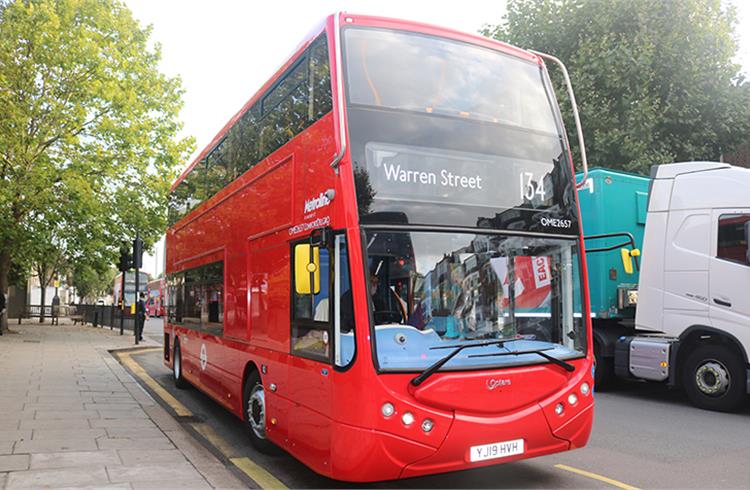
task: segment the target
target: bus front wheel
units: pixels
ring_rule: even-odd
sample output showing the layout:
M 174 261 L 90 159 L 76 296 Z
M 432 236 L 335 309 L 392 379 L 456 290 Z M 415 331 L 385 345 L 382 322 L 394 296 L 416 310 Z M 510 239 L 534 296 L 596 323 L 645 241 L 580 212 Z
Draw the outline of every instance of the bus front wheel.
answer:
M 247 378 L 243 390 L 244 409 L 243 412 L 252 445 L 259 451 L 263 453 L 275 455 L 280 453 L 279 448 L 266 438 L 266 409 L 265 392 L 258 371 L 253 371 Z

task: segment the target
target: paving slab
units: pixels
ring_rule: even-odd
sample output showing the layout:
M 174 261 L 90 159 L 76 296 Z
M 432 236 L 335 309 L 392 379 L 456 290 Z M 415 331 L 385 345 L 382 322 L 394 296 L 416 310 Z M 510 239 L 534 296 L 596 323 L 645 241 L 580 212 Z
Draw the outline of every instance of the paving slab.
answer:
M 99 466 L 121 464 L 121 459 L 116 451 L 111 450 L 91 451 L 61 452 L 33 454 L 30 457 L 30 469 L 66 468 L 82 466 L 87 467 L 92 465 Z
M 0 441 L 15 441 L 31 439 L 31 430 L 0 430 Z
M 212 487 L 202 479 L 195 479 L 193 480 L 168 480 L 160 481 L 138 482 L 132 482 L 131 485 L 134 490 L 162 490 L 171 488 L 176 489 L 211 489 Z
M 141 439 L 119 438 L 99 438 L 96 442 L 100 450 L 101 449 L 140 449 L 144 450 L 153 449 L 173 449 L 175 447 L 169 439 L 165 437 L 161 437 L 159 438 L 145 438 Z
M 161 479 L 166 481 L 181 480 L 201 480 L 202 477 L 195 467 L 188 462 L 165 465 L 148 465 L 126 466 L 107 466 L 107 472 L 111 481 L 116 483 L 121 482 L 153 481 L 156 475 Z
M 19 454 L 27 454 L 53 452 L 93 450 L 97 449 L 97 444 L 95 438 L 77 438 L 75 439 L 70 438 L 66 439 L 54 439 L 28 440 L 16 442 L 12 453 Z
M 0 455 L 0 472 L 7 472 L 12 471 L 25 470 L 29 468 L 29 455 Z
M 0 442 L 0 455 L 5 455 L 10 454 L 13 452 L 13 448 L 15 444 L 16 443 L 11 441 L 8 441 L 4 442 Z
M 58 419 L 49 419 L 41 420 L 31 419 L 29 420 L 24 420 L 20 421 L 20 429 L 58 429 L 62 427 L 69 429 L 88 429 L 92 428 L 92 422 L 97 422 L 99 421 L 91 418 L 91 424 L 88 418 L 79 420 L 71 419 L 64 420 Z
M 155 427 L 153 428 L 142 428 L 120 427 L 115 428 L 107 428 L 106 431 L 107 435 L 111 438 L 129 438 L 133 439 L 152 438 L 158 438 L 164 435 L 162 431 Z
M 183 463 L 187 461 L 184 455 L 178 449 L 162 450 L 136 450 L 125 449 L 117 451 L 123 465 L 152 464 Z
M 95 467 L 88 467 L 19 471 L 9 473 L 5 488 L 8 490 L 23 489 L 56 488 L 67 486 L 88 486 L 97 487 L 102 484 L 109 484 L 110 482 L 103 466 Z
M 74 419 L 78 420 L 83 419 L 101 418 L 99 412 L 95 410 L 38 410 L 34 418 L 38 420 L 49 419 Z
M 88 422 L 92 428 L 103 428 L 107 429 L 112 428 L 136 428 L 141 429 L 156 428 L 155 422 L 149 419 L 127 419 L 90 419 Z
M 107 435 L 105 429 L 96 428 L 82 429 L 67 429 L 46 428 L 42 429 L 34 429 L 31 440 L 56 439 L 79 438 L 90 438 L 95 439 L 99 437 Z

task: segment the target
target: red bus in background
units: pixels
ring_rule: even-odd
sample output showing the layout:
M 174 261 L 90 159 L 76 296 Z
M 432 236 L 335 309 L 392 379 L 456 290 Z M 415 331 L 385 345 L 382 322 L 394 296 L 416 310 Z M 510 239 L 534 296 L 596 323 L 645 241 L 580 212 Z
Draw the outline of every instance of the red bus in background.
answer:
M 125 274 L 125 283 L 124 306 L 127 309 L 134 305 L 136 300 L 135 281 L 135 272 L 130 271 Z M 122 295 L 122 272 L 117 274 L 114 280 L 113 289 L 113 304 L 118 305 L 123 298 Z M 146 292 L 149 279 L 148 273 L 143 272 L 139 272 L 139 292 Z
M 194 385 L 246 422 L 251 442 L 262 452 L 282 448 L 322 475 L 348 481 L 377 481 L 478 467 L 583 447 L 588 440 L 593 418 L 593 357 L 586 271 L 574 172 L 562 122 L 542 56 L 478 36 L 411 22 L 341 14 L 328 17 L 220 132 L 172 186 L 169 208 L 170 222 L 166 240 L 167 308 L 163 362 L 172 370 L 176 386 Z
M 164 306 L 163 302 L 164 298 L 164 279 L 160 278 L 148 282 L 148 300 L 146 305 L 147 313 L 150 317 L 162 317 L 164 314 Z

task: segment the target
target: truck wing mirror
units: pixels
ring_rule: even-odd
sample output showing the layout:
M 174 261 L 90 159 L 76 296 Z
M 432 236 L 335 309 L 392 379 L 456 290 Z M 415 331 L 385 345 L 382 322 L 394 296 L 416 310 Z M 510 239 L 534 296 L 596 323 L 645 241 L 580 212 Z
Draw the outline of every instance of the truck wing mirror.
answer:
M 622 248 L 620 249 L 623 266 L 625 273 L 630 275 L 634 273 L 633 258 L 640 256 L 640 250 L 636 248 L 630 250 L 626 248 Z
M 320 248 L 306 243 L 301 244 L 297 244 L 294 249 L 294 268 L 295 288 L 296 294 L 318 294 L 320 291 Z

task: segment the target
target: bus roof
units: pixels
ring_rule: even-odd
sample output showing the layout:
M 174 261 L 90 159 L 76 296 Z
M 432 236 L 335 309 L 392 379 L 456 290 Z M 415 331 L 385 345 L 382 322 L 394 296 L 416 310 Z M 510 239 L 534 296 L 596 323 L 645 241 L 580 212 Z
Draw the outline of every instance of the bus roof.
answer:
M 481 35 L 468 33 L 421 22 L 374 16 L 353 14 L 342 12 L 328 15 L 323 21 L 316 24 L 275 72 L 233 116 L 195 158 L 173 183 L 170 189 L 171 193 L 185 177 L 221 140 L 238 119 L 248 110 L 252 107 L 261 95 L 274 84 L 285 71 L 314 40 L 322 32 L 328 27 L 332 27 L 336 15 L 341 16 L 341 25 L 357 25 L 411 31 L 447 38 L 493 49 L 533 62 L 543 64 L 541 58 L 528 51 L 503 42 L 487 38 Z

